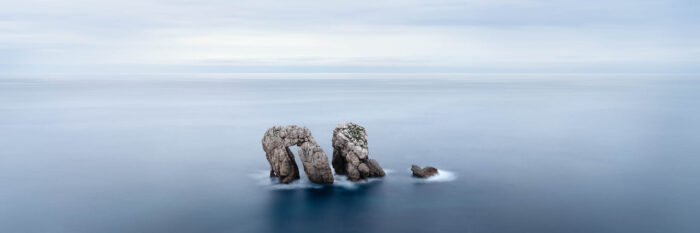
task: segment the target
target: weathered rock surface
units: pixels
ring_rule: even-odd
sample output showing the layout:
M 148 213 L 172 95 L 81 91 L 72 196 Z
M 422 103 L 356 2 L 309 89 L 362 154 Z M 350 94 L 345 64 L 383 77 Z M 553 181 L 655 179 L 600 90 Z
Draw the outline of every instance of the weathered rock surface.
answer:
M 439 171 L 435 168 L 431 166 L 427 166 L 423 168 L 420 167 L 416 165 L 412 165 L 411 168 L 412 174 L 413 172 L 413 176 L 421 178 L 427 178 L 431 176 L 436 175 L 438 172 Z
M 356 124 L 351 123 L 342 123 L 337 126 L 334 131 L 332 140 L 333 144 L 333 157 L 332 164 L 336 174 L 347 175 L 348 179 L 352 181 L 356 181 L 372 177 L 382 177 L 386 174 L 376 160 L 368 158 L 367 136 L 364 128 Z
M 271 167 L 270 176 L 274 176 L 278 177 L 282 183 L 288 183 L 300 178 L 299 171 L 292 152 L 289 147 L 294 145 L 298 146 L 298 154 L 301 159 L 304 170 L 309 180 L 315 183 L 324 183 L 328 184 L 333 183 L 333 175 L 329 165 L 328 158 L 321 148 L 316 142 L 308 128 L 294 125 L 283 127 L 278 125 L 267 130 L 262 140 L 263 149 L 266 153 L 266 157 Z

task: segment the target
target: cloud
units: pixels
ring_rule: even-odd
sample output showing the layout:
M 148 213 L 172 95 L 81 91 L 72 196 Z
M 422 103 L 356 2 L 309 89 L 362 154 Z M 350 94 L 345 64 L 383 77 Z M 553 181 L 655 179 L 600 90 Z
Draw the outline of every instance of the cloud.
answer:
M 166 71 L 176 66 L 199 67 L 196 71 L 214 67 L 261 67 L 301 70 L 306 67 L 344 67 L 336 70 L 373 70 L 375 66 L 388 70 L 411 70 L 410 66 L 439 71 L 488 71 L 531 70 L 545 72 L 585 67 L 591 71 L 608 70 L 614 65 L 629 71 L 651 64 L 683 70 L 694 70 L 692 64 L 700 61 L 700 42 L 697 30 L 700 17 L 693 15 L 698 4 L 691 1 L 517 1 L 513 0 L 429 1 L 406 0 L 400 1 L 271 1 L 267 0 L 247 1 L 178 1 L 144 0 L 101 1 L 69 0 L 62 1 L 29 0 L 4 3 L 0 15 L 0 65 L 16 72 L 31 70 L 46 72 L 75 70 L 56 67 L 80 67 L 75 69 L 87 72 L 98 67 L 113 67 L 113 72 L 142 70 L 149 66 Z

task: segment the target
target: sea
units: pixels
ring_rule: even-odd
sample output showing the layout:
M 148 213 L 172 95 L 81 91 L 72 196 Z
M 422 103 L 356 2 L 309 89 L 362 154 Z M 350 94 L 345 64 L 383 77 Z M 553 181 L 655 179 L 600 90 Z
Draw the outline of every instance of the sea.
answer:
M 0 75 L 0 233 L 293 233 L 342 232 L 381 233 L 402 232 L 565 233 L 695 233 L 700 232 L 700 74 L 452 74 L 330 73 L 196 74 L 93 74 Z M 266 130 L 275 125 L 307 126 L 330 160 L 333 150 L 331 143 L 333 129 L 342 122 L 354 122 L 366 128 L 370 158 L 376 159 L 388 175 L 355 183 L 338 174 L 331 186 L 310 183 L 302 172 L 302 179 L 286 185 L 269 176 L 269 166 L 260 142 Z M 426 179 L 411 177 L 411 164 L 438 167 L 439 175 Z

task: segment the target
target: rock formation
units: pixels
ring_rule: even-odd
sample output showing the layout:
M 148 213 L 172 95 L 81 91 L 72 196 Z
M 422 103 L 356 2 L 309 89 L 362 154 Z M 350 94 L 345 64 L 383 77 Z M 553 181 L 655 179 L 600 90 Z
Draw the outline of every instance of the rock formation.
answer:
M 427 166 L 423 168 L 420 167 L 416 165 L 412 165 L 411 168 L 412 174 L 413 172 L 413 176 L 421 178 L 427 178 L 431 176 L 436 175 L 438 172 L 439 171 L 435 168 L 431 166 Z
M 368 158 L 367 136 L 364 128 L 354 123 L 341 123 L 334 129 L 332 141 L 333 145 L 333 157 L 332 164 L 336 174 L 347 175 L 348 179 L 352 181 L 356 181 L 372 177 L 382 177 L 386 174 L 376 160 Z
M 304 170 L 307 175 L 309 180 L 315 183 L 322 183 L 328 184 L 333 183 L 333 175 L 329 165 L 328 158 L 321 148 L 316 142 L 308 128 L 293 125 L 285 127 L 277 126 L 273 127 L 267 130 L 262 140 L 262 145 L 271 168 L 270 175 L 278 177 L 282 183 L 288 183 L 300 178 L 298 168 L 292 152 L 289 147 L 294 145 L 298 146 L 298 153 L 303 165 Z

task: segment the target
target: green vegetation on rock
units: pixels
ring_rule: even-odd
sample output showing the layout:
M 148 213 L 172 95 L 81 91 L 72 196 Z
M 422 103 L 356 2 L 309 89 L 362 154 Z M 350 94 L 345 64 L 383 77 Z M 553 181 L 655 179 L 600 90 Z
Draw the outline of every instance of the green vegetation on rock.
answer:
M 361 141 L 363 137 L 363 135 L 362 133 L 365 129 L 361 126 L 360 126 L 353 123 L 349 123 L 348 126 L 347 134 L 352 140 L 357 141 Z

